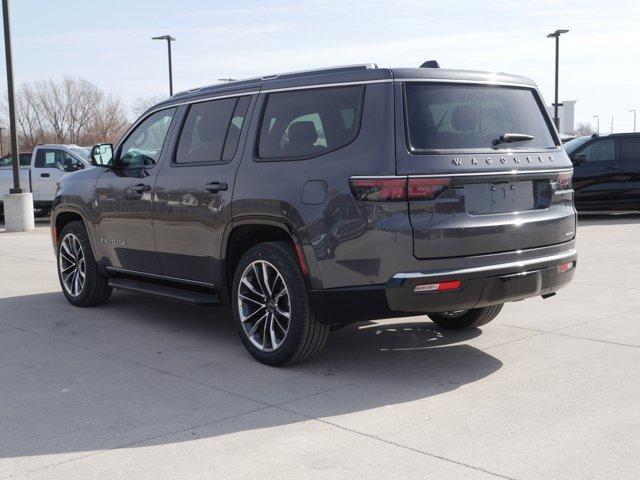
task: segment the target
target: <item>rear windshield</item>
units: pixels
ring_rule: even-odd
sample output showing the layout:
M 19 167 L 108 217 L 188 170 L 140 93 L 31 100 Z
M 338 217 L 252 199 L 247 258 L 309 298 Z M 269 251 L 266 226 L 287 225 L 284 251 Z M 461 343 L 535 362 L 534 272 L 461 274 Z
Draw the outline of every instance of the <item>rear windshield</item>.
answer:
M 567 154 L 570 155 L 576 150 L 583 145 L 592 138 L 588 136 L 584 136 L 586 137 L 579 137 L 575 139 L 571 140 L 564 145 L 564 148 Z
M 412 153 L 427 153 L 433 150 L 488 149 L 502 149 L 525 150 L 555 148 L 556 144 L 532 90 L 521 88 L 469 85 L 431 84 L 406 84 L 406 110 L 408 129 L 408 147 Z M 506 133 L 515 133 L 533 136 L 533 139 L 493 145 L 493 141 Z

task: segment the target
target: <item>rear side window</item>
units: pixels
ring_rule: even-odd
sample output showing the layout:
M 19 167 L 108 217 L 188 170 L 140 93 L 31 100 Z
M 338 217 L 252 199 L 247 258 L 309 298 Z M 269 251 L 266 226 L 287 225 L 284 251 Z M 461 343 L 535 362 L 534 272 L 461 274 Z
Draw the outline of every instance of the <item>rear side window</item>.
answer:
M 640 137 L 622 137 L 620 140 L 621 156 L 623 161 L 625 160 L 630 161 L 628 160 L 640 161 Z
M 298 158 L 311 158 L 343 147 L 355 140 L 359 129 L 364 91 L 364 86 L 324 88 L 276 93 L 269 94 L 263 116 L 258 149 L 259 157 L 263 159 Z
M 524 149 L 543 149 L 555 147 L 555 141 L 532 89 L 470 85 L 426 84 L 407 84 L 405 88 L 406 116 L 408 135 L 408 148 L 413 153 L 426 153 L 432 150 L 489 149 L 495 148 Z M 505 133 L 519 133 L 533 136 L 533 139 L 494 146 L 492 142 Z
M 190 108 L 180 138 L 176 154 L 175 162 L 179 164 L 218 162 L 230 160 L 235 153 L 244 121 L 250 97 L 241 97 L 216 100 L 193 104 Z
M 611 161 L 615 160 L 615 145 L 613 139 L 600 139 L 591 143 L 579 152 L 586 154 L 586 161 L 590 162 L 599 161 Z
M 29 166 L 31 163 L 31 153 L 19 153 L 19 166 Z M 11 155 L 6 155 L 0 159 L 0 167 L 12 167 L 13 161 Z

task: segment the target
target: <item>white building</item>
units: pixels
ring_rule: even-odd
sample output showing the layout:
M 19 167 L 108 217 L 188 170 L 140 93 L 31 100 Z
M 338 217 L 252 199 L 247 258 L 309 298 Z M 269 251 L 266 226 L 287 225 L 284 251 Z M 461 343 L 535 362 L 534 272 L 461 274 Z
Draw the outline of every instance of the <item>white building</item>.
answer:
M 568 135 L 575 134 L 574 113 L 576 101 L 574 100 L 563 100 L 558 108 L 558 115 L 560 122 L 559 133 Z M 553 120 L 554 115 L 554 106 L 547 106 L 547 111 Z

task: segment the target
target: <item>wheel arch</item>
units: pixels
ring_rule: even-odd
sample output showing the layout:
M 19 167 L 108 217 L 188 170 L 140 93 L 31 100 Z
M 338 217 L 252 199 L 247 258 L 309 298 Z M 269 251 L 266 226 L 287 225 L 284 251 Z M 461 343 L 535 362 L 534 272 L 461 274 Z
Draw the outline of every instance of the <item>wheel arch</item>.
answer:
M 60 206 L 55 209 L 51 221 L 51 232 L 54 248 L 57 249 L 60 235 L 65 226 L 74 221 L 79 221 L 83 223 L 89 239 L 95 259 L 96 254 L 96 250 L 93 237 L 89 227 L 88 223 L 81 210 L 73 205 L 67 206 Z
M 275 217 L 257 216 L 234 219 L 226 229 L 221 250 L 222 277 L 230 292 L 235 269 L 243 254 L 257 244 L 272 241 L 285 241 L 290 242 L 296 253 L 298 262 L 305 275 L 305 281 L 308 281 L 308 269 L 307 258 L 303 252 L 301 239 L 295 229 L 283 219 Z

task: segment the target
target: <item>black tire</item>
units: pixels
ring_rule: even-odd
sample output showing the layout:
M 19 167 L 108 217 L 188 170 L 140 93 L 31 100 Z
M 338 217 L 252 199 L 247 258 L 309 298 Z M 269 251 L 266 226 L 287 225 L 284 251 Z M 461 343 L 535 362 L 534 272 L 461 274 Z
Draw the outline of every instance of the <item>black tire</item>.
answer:
M 503 304 L 498 304 L 479 308 L 471 309 L 464 312 L 447 314 L 437 313 L 428 314 L 429 318 L 438 325 L 446 329 L 460 330 L 476 328 L 485 325 L 495 318 L 502 310 Z
M 318 354 L 326 342 L 330 329 L 329 325 L 321 324 L 315 317 L 310 308 L 308 294 L 304 278 L 291 245 L 286 242 L 269 242 L 256 245 L 244 254 L 236 269 L 233 281 L 232 302 L 233 312 L 242 342 L 253 357 L 262 363 L 273 366 L 281 366 L 290 365 L 310 359 Z M 289 312 L 288 329 L 280 345 L 270 351 L 260 348 L 253 343 L 259 333 L 254 334 L 252 342 L 247 331 L 250 325 L 241 321 L 241 308 L 239 295 L 243 276 L 255 262 L 268 262 L 281 277 L 287 291 Z M 262 340 L 262 348 L 266 342 Z M 270 308 L 267 306 L 258 308 Z
M 56 254 L 58 275 L 62 290 L 66 298 L 72 305 L 80 307 L 89 307 L 101 305 L 109 299 L 112 293 L 112 287 L 109 286 L 108 279 L 99 269 L 95 259 L 87 233 L 83 223 L 79 221 L 74 221 L 65 226 L 59 236 L 57 250 Z M 61 262 L 60 258 L 63 243 L 66 237 L 72 235 L 79 240 L 83 252 L 85 275 L 84 283 L 78 295 L 74 295 L 68 291 L 64 284 L 61 269 Z

